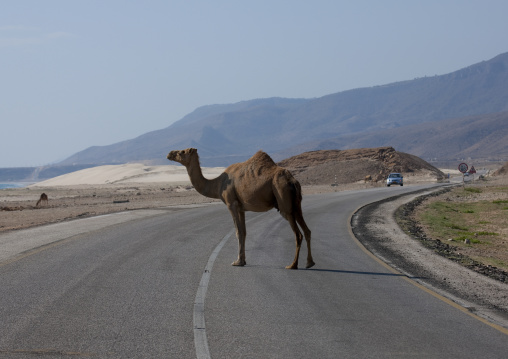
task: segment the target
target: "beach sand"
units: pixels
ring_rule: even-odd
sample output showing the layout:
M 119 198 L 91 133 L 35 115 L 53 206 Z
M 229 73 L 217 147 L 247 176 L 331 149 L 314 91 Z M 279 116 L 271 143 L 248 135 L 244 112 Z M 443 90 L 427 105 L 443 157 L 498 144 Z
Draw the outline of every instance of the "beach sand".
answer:
M 0 232 L 31 227 L 74 219 L 130 210 L 165 207 L 174 205 L 204 203 L 218 201 L 202 196 L 194 190 L 184 167 L 171 165 L 163 166 L 145 166 L 141 164 L 128 164 L 113 166 L 101 166 L 83 170 L 60 176 L 22 188 L 0 189 Z M 213 178 L 223 172 L 224 168 L 203 168 L 204 177 Z M 43 192 L 48 196 L 48 202 L 35 206 Z
M 125 164 L 101 166 L 78 171 L 33 184 L 27 187 L 0 190 L 0 232 L 32 227 L 74 219 L 124 211 L 165 207 L 186 204 L 210 203 L 221 201 L 201 196 L 192 186 L 185 168 L 179 165 L 147 166 L 140 164 Z M 302 186 L 303 195 L 383 186 L 385 183 L 361 183 L 342 184 L 335 186 L 326 185 L 316 186 Z M 221 167 L 213 168 L 204 167 L 202 171 L 205 178 L 215 178 L 225 170 Z M 407 184 L 436 181 L 431 178 L 406 177 Z M 43 192 L 48 196 L 48 202 L 35 206 Z

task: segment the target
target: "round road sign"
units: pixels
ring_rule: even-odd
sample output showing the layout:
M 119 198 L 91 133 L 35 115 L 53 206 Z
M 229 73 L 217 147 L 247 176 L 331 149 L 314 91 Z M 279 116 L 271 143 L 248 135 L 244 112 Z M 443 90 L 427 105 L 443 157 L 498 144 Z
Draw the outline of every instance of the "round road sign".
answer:
M 466 173 L 468 169 L 468 165 L 465 163 L 460 163 L 458 167 L 459 171 L 463 173 Z

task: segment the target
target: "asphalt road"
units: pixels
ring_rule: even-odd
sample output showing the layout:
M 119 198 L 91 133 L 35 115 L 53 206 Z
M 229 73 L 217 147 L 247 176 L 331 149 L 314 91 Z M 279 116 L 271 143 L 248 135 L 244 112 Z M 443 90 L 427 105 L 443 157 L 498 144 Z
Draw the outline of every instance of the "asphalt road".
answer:
M 50 239 L 31 250 L 21 247 L 0 260 L 0 358 L 67 358 L 86 357 L 109 358 L 195 358 L 200 355 L 218 358 L 504 358 L 508 352 L 508 336 L 416 286 L 404 276 L 391 271 L 363 251 L 350 234 L 348 220 L 352 212 L 365 203 L 420 188 L 407 186 L 306 196 L 303 203 L 304 216 L 313 234 L 312 249 L 316 267 L 294 271 L 283 269 L 293 259 L 295 244 L 288 224 L 275 210 L 265 213 L 247 213 L 247 267 L 233 267 L 229 264 L 237 257 L 237 243 L 232 232 L 232 219 L 223 204 L 111 215 L 86 222 L 87 230 L 72 231 L 83 223 L 78 221 L 1 235 L 0 245 L 33 241 L 43 232 L 50 237 L 52 232 L 58 241 L 52 245 Z M 300 266 L 304 267 L 307 250 L 302 248 Z

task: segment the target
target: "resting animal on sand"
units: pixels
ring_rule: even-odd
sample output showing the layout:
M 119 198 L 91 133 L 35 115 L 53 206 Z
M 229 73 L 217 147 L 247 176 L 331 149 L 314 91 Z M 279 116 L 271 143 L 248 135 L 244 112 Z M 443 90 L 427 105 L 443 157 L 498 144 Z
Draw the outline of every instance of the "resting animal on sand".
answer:
M 39 199 L 36 204 L 36 208 L 37 207 L 44 202 L 46 205 L 48 202 L 48 198 L 46 194 L 44 193 L 42 193 Z
M 231 264 L 235 266 L 242 266 L 246 265 L 245 246 L 246 233 L 245 216 L 245 211 L 263 212 L 276 208 L 289 223 L 295 235 L 296 243 L 296 253 L 292 264 L 285 268 L 289 269 L 297 269 L 299 254 L 303 237 L 298 225 L 303 229 L 308 250 L 306 268 L 314 266 L 314 262 L 311 253 L 311 232 L 304 220 L 301 207 L 302 196 L 300 183 L 295 179 L 289 171 L 276 165 L 269 155 L 260 151 L 245 162 L 234 164 L 226 168 L 224 172 L 217 178 L 209 180 L 204 177 L 200 166 L 198 153 L 194 147 L 183 150 L 170 152 L 167 156 L 169 160 L 178 162 L 185 166 L 193 185 L 198 192 L 207 197 L 221 199 L 227 206 L 233 218 L 239 245 L 239 255 L 237 260 Z

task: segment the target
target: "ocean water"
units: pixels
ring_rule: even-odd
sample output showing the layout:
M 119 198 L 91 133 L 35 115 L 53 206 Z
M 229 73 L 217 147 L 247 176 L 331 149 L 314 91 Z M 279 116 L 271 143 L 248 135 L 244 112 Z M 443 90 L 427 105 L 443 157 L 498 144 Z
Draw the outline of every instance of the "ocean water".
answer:
M 0 183 L 0 189 L 13 188 L 19 188 L 24 187 L 24 185 L 16 183 Z

